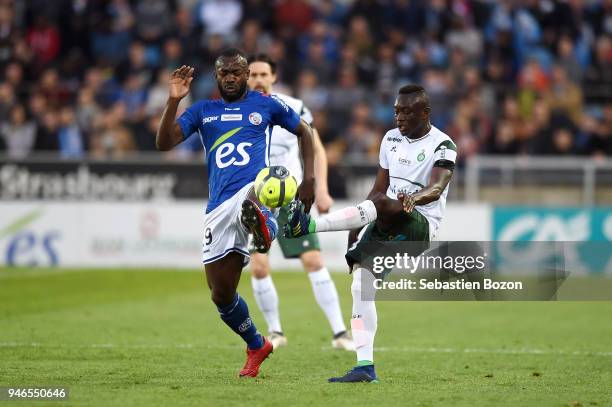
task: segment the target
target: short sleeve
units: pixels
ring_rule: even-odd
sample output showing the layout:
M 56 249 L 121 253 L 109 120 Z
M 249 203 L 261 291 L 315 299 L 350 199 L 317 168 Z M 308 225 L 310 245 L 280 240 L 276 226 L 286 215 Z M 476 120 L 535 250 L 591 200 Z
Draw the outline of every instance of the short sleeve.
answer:
M 177 120 L 177 124 L 178 123 L 182 131 L 184 140 L 190 137 L 190 136 L 198 131 L 199 125 L 201 122 L 201 115 L 203 106 L 203 102 L 201 101 L 195 103 L 185 110 Z
M 302 107 L 300 112 L 299 113 L 302 120 L 303 120 L 310 125 L 312 124 L 313 120 L 313 116 L 310 110 L 306 106 L 306 105 L 302 103 Z
M 386 140 L 386 136 L 382 138 L 379 154 L 379 164 L 381 168 L 385 169 L 389 169 L 389 166 L 387 157 Z
M 292 109 L 283 101 L 279 98 L 273 95 L 269 98 L 270 102 L 272 125 L 279 125 L 287 130 L 291 132 L 295 131 L 300 121 L 300 118 L 296 112 Z
M 445 161 L 455 163 L 457 155 L 457 148 L 453 141 L 449 139 L 447 139 L 438 144 L 438 145 L 434 151 L 434 164 L 439 161 Z

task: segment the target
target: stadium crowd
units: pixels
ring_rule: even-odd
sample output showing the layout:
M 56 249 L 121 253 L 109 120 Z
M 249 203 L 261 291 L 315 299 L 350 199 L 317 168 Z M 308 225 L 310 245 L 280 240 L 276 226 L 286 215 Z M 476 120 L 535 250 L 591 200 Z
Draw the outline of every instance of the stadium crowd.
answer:
M 197 67 L 190 97 L 182 102 L 184 108 L 194 100 L 218 95 L 213 75 L 213 61 L 221 49 L 232 44 L 250 53 L 267 52 L 279 63 L 280 80 L 275 89 L 302 98 L 314 113 L 315 123 L 327 148 L 330 165 L 351 159 L 376 161 L 378 145 L 384 132 L 393 126 L 393 101 L 401 83 L 422 83 L 431 97 L 434 125 L 447 132 L 457 143 L 462 161 L 472 154 L 543 154 L 603 156 L 612 154 L 612 0 L 338 0 L 54 0 L 0 0 L 0 150 L 15 158 L 28 156 L 32 151 L 57 151 L 64 157 L 120 157 L 135 151 L 154 150 L 154 134 L 166 99 L 168 74 L 183 63 Z M 174 154 L 191 154 L 201 148 L 194 137 Z

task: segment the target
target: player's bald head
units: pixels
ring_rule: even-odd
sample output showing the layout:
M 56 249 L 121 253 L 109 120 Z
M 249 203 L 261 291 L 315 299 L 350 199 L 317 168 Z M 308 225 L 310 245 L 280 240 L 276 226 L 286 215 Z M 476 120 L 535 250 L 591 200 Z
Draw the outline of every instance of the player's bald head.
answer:
M 247 57 L 245 53 L 240 50 L 236 48 L 227 48 L 221 52 L 215 61 L 215 68 L 217 69 L 226 64 L 231 63 L 236 63 L 244 67 L 248 67 Z

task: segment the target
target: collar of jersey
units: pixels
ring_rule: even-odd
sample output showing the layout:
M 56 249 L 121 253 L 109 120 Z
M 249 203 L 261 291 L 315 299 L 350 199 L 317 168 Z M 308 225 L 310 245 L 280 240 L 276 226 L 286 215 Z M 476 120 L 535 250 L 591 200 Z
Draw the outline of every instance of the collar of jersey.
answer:
M 411 139 L 407 137 L 403 137 L 410 143 L 412 143 L 423 140 L 424 139 L 430 135 L 433 128 L 433 126 L 432 126 L 429 132 L 420 138 L 416 139 Z

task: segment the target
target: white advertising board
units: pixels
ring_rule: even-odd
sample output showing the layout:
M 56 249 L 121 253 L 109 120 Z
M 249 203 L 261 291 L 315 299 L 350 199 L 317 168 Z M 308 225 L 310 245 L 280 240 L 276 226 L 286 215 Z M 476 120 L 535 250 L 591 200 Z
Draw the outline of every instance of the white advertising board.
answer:
M 48 203 L 40 202 L 0 202 L 0 265 L 5 266 L 120 267 L 142 267 L 201 268 L 201 248 L 204 205 L 200 202 L 136 203 L 111 203 L 60 202 Z M 485 205 L 456 205 L 448 204 L 446 217 L 440 231 L 439 240 L 488 240 L 490 236 L 491 209 Z M 347 242 L 347 232 L 334 232 L 319 234 L 325 263 L 329 269 L 341 271 L 346 269 L 344 258 Z M 300 261 L 284 259 L 278 247 L 274 245 L 271 251 L 271 266 L 277 269 L 300 269 Z M 335 208 L 346 206 L 349 202 L 337 202 Z

